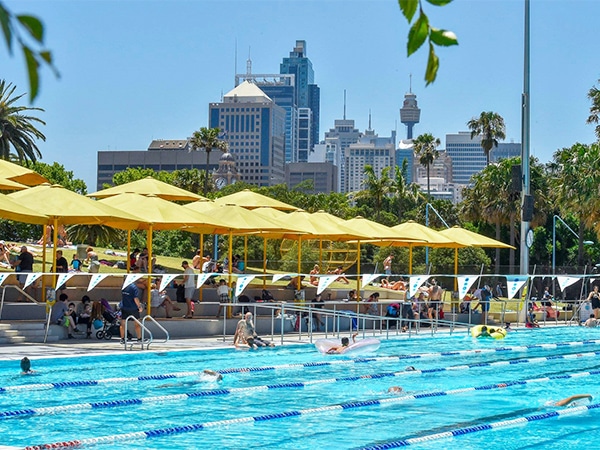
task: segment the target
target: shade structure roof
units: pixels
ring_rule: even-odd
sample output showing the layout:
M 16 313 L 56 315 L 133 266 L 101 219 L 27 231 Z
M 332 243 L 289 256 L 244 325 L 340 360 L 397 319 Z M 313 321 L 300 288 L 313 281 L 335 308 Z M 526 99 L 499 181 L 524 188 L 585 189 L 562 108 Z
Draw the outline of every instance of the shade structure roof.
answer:
M 294 233 L 303 232 L 297 225 L 290 222 L 284 222 L 257 214 L 253 211 L 237 205 L 226 204 L 224 205 L 215 205 L 211 208 L 198 202 L 190 203 L 181 207 L 202 212 L 225 225 L 221 228 L 214 231 L 218 234 L 232 233 L 237 234 L 260 233 L 268 233 L 277 232 L 282 234 L 287 231 Z
M 513 246 L 463 228 L 457 226 L 453 227 L 439 232 L 439 233 L 457 242 L 467 245 L 477 247 L 502 248 L 514 248 Z
M 360 232 L 369 237 L 369 240 L 379 240 L 383 241 L 404 242 L 408 244 L 413 243 L 424 243 L 423 239 L 416 237 L 411 233 L 402 230 L 398 230 L 393 227 L 389 227 L 367 219 L 361 216 L 356 217 L 345 221 L 346 225 L 352 229 Z
M 444 247 L 448 247 L 452 248 L 468 246 L 470 244 L 465 244 L 459 243 L 448 237 L 426 226 L 413 221 L 409 221 L 390 228 L 401 233 L 406 236 L 415 238 L 421 241 L 408 244 L 410 246 Z M 406 246 L 407 244 L 397 243 L 393 243 L 392 245 L 402 245 Z
M 51 223 L 55 220 L 62 224 L 105 225 L 116 228 L 131 229 L 138 228 L 139 218 L 127 213 L 113 208 L 66 189 L 59 185 L 52 185 L 45 183 L 34 187 L 9 194 L 8 197 L 29 208 L 46 215 L 49 219 L 46 223 Z
M 164 182 L 151 177 L 147 177 L 138 180 L 101 190 L 87 195 L 89 197 L 104 198 L 124 193 L 134 193 L 144 195 L 153 195 L 169 201 L 195 201 L 200 200 L 209 201 L 206 198 L 199 195 Z
M 28 186 L 9 179 L 7 178 L 0 178 L 0 189 L 3 190 L 11 190 L 13 191 L 26 189 L 29 187 Z
M 121 211 L 125 211 L 140 218 L 141 222 L 138 228 L 145 229 L 152 227 L 153 230 L 179 229 L 186 228 L 194 228 L 194 231 L 200 231 L 204 233 L 212 233 L 217 229 L 222 228 L 224 224 L 210 216 L 184 207 L 153 195 L 144 195 L 133 193 L 123 193 L 98 200 L 98 203 L 112 207 Z
M 220 205 L 229 204 L 237 205 L 249 209 L 253 209 L 263 207 L 270 207 L 275 209 L 291 211 L 300 209 L 296 207 L 256 192 L 246 189 L 217 199 L 216 198 L 215 203 Z
M 49 217 L 24 206 L 19 202 L 4 194 L 0 194 L 0 214 L 1 218 L 6 219 L 13 220 L 21 222 L 39 224 L 44 224 L 48 223 Z
M 38 173 L 28 168 L 10 162 L 5 160 L 0 160 L 0 179 L 8 179 L 29 186 L 35 186 L 44 183 L 48 183 L 47 179 Z
M 323 239 L 335 241 L 342 241 L 364 239 L 370 238 L 360 231 L 355 230 L 350 227 L 324 215 L 317 215 L 301 210 L 288 213 L 286 220 L 306 233 L 305 238 L 310 239 Z

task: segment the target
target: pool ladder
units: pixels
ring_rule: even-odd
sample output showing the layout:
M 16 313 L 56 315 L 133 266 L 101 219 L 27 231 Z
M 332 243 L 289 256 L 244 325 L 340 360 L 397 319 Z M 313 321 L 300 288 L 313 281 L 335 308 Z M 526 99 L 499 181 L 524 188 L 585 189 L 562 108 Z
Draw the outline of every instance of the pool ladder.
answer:
M 133 316 L 128 317 L 125 322 L 125 329 L 128 330 L 128 325 L 130 320 L 131 320 L 139 325 L 141 329 L 141 339 L 136 341 L 132 340 L 126 339 L 123 344 L 125 350 L 132 350 L 135 344 L 140 344 L 142 350 L 146 349 L 147 351 L 149 348 L 151 343 L 154 342 L 153 334 L 150 330 L 146 325 L 146 320 L 150 321 L 155 324 L 158 328 L 164 332 L 166 337 L 163 341 L 157 341 L 160 342 L 168 342 L 170 338 L 168 331 L 150 315 L 146 315 L 141 321 Z M 146 339 L 146 333 L 148 336 Z

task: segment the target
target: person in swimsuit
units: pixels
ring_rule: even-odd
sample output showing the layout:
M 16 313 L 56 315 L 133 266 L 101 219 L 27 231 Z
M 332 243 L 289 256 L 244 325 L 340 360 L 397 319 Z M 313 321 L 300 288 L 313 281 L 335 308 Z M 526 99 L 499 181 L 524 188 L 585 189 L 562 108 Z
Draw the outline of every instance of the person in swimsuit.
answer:
M 266 346 L 273 347 L 275 344 L 264 341 L 256 334 L 254 325 L 252 319 L 252 313 L 248 311 L 238 323 L 234 336 L 233 344 L 237 347 L 241 343 L 246 343 L 250 348 L 255 349 Z
M 342 354 L 349 346 L 350 345 L 349 338 L 345 337 L 341 339 L 341 345 L 332 347 L 325 353 L 329 354 Z M 356 341 L 354 340 L 358 333 L 354 333 L 352 336 L 352 341 L 353 345 Z
M 587 299 L 587 300 L 591 302 L 591 306 L 595 317 L 598 318 L 600 317 L 600 297 L 599 286 L 595 284 L 593 290 L 589 295 Z
M 574 395 L 564 399 L 560 400 L 555 403 L 554 402 L 554 406 L 568 406 L 572 404 L 574 402 L 578 400 L 585 399 L 589 400 L 591 402 L 593 398 L 593 396 L 589 394 L 577 394 L 579 395 Z

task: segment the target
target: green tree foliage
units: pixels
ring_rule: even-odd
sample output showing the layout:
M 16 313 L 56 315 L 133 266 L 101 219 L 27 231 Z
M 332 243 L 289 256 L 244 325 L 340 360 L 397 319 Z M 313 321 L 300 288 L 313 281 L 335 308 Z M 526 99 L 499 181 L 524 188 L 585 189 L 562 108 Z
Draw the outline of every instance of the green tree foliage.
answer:
M 471 139 L 476 136 L 481 136 L 481 146 L 486 157 L 487 166 L 490 164 L 490 154 L 493 148 L 498 146 L 498 140 L 502 140 L 506 138 L 505 131 L 505 126 L 504 119 L 498 114 L 489 110 L 488 112 L 481 112 L 479 118 L 473 118 L 466 124 L 471 131 Z
M 46 125 L 44 121 L 36 117 L 28 115 L 31 111 L 43 111 L 43 109 L 15 105 L 22 98 L 24 94 L 13 96 L 16 86 L 1 79 L 0 84 L 0 158 L 7 160 L 13 155 L 17 158 L 19 162 L 28 161 L 35 161 L 42 156 L 37 146 L 36 141 L 38 139 L 45 141 L 45 135 L 36 128 L 36 124 Z
M 197 151 L 203 149 L 206 153 L 206 159 L 204 192 L 204 196 L 208 196 L 209 186 L 209 164 L 210 154 L 213 149 L 218 149 L 225 153 L 228 149 L 228 145 L 227 142 L 221 139 L 220 136 L 221 130 L 218 128 L 209 128 L 203 127 L 198 131 L 194 132 L 190 141 L 193 150 Z
M 150 168 L 134 167 L 130 167 L 113 175 L 113 185 L 116 186 L 139 180 L 147 177 L 151 177 L 167 183 L 171 182 L 173 177 L 172 173 L 164 171 L 158 172 Z M 111 186 L 107 184 L 102 188 L 107 188 Z
M 34 101 L 38 94 L 39 88 L 39 67 L 44 64 L 53 70 L 54 73 L 58 78 L 59 74 L 53 63 L 53 58 L 51 52 L 44 48 L 44 25 L 37 17 L 23 14 L 19 15 L 14 15 L 0 2 L 0 28 L 2 31 L 9 54 L 13 55 L 13 42 L 16 41 L 22 52 L 26 62 L 28 74 L 30 90 L 30 102 Z M 34 45 L 30 46 L 26 41 L 32 41 Z
M 583 244 L 586 227 L 596 227 L 596 231 L 600 231 L 597 225 L 600 216 L 597 211 L 600 204 L 598 200 L 598 186 L 600 186 L 600 174 L 598 167 L 600 160 L 600 142 L 589 145 L 577 143 L 570 147 L 559 150 L 554 153 L 554 159 L 557 164 L 558 170 L 552 179 L 552 186 L 557 198 L 558 209 L 562 215 L 573 214 L 578 220 L 579 236 L 578 265 L 582 266 L 584 262 L 584 251 Z
M 589 124 L 596 124 L 595 131 L 596 136 L 599 141 L 600 139 L 600 89 L 594 85 L 588 92 L 588 97 L 592 103 L 590 107 L 590 114 L 586 122 Z
M 415 155 L 419 160 L 420 164 L 426 167 L 427 177 L 427 191 L 428 199 L 430 196 L 430 167 L 439 156 L 437 148 L 441 143 L 440 139 L 435 137 L 431 133 L 426 133 L 418 136 L 413 142 L 413 146 Z
M 439 67 L 439 59 L 435 52 L 435 46 L 447 46 L 458 45 L 458 41 L 456 36 L 452 31 L 435 28 L 430 24 L 428 16 L 424 13 L 422 0 L 398 0 L 401 11 L 404 16 L 411 25 L 408 36 L 407 47 L 407 55 L 409 56 L 415 52 L 427 41 L 429 46 L 429 52 L 427 65 L 425 75 L 425 80 L 427 85 L 435 81 Z M 429 4 L 437 6 L 445 6 L 453 0 L 426 0 Z M 418 9 L 419 14 L 416 15 Z
M 64 166 L 56 162 L 49 164 L 38 161 L 37 162 L 25 164 L 26 166 L 42 175 L 53 184 L 59 184 L 67 189 L 82 195 L 87 195 L 87 187 L 84 181 L 75 177 L 73 171 L 66 170 Z
M 381 214 L 386 196 L 390 193 L 392 180 L 389 174 L 391 167 L 386 167 L 382 169 L 380 174 L 377 174 L 372 165 L 365 165 L 364 172 L 364 178 L 362 182 L 363 190 L 356 193 L 354 198 L 357 200 L 362 200 L 372 207 L 376 221 L 380 220 Z M 367 218 L 371 218 L 368 214 Z

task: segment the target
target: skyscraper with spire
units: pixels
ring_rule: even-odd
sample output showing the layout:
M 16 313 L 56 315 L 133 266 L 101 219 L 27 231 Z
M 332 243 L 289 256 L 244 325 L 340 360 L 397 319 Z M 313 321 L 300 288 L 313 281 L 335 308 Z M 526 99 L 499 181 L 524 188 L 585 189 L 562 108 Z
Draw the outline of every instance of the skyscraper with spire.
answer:
M 314 72 L 311 61 L 306 55 L 306 42 L 303 40 L 297 40 L 294 48 L 287 58 L 283 58 L 280 68 L 280 74 L 291 74 L 295 76 L 295 101 L 299 111 L 298 134 L 298 148 L 293 161 L 306 162 L 314 144 L 319 142 L 320 93 L 320 89 L 314 82 Z
M 403 105 L 400 111 L 401 122 L 407 126 L 407 139 L 413 139 L 413 129 L 414 125 L 420 122 L 420 110 L 417 105 L 416 95 L 412 93 L 412 75 L 410 78 L 409 92 L 405 94 Z

